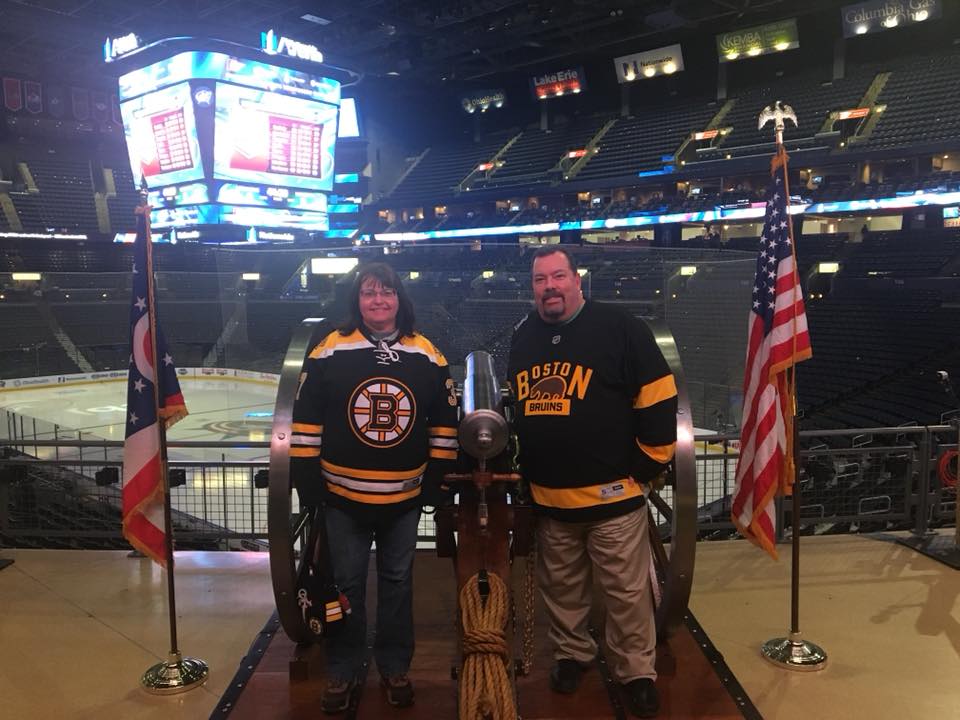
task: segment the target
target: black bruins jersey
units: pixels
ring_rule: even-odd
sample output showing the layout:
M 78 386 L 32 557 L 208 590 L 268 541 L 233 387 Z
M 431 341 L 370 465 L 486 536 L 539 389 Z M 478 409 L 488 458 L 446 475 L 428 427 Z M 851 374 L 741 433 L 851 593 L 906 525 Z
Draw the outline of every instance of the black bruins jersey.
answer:
M 294 409 L 290 450 L 292 475 L 302 502 L 314 505 L 322 499 L 344 506 L 413 504 L 418 498 L 429 461 L 440 462 L 439 472 L 457 458 L 457 400 L 445 357 L 425 338 L 418 334 L 380 342 L 358 330 L 346 335 L 331 331 L 310 353 L 305 361 Z
M 571 521 L 600 520 L 628 512 L 644 503 L 641 484 L 655 477 L 673 457 L 676 438 L 677 393 L 673 376 L 647 325 L 619 308 L 586 301 L 579 314 L 565 324 L 546 324 L 534 310 L 514 331 L 507 373 L 515 396 L 521 468 L 539 510 L 557 519 Z

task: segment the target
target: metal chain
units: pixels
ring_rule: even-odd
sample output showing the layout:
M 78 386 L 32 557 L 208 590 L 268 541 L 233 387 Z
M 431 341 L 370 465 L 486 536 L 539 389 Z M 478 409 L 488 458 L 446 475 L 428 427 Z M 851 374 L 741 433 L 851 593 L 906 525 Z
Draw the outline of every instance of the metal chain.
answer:
M 526 558 L 526 563 L 524 581 L 524 612 L 522 634 L 521 664 L 525 677 L 532 670 L 534 646 L 535 580 L 534 575 L 537 558 L 537 550 L 536 531 L 532 535 L 530 550 Z

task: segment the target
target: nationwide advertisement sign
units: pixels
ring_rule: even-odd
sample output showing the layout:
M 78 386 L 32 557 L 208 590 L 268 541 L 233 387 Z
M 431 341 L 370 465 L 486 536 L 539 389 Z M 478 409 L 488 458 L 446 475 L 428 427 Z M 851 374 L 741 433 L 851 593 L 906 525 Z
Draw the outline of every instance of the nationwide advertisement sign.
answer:
M 841 21 L 845 38 L 892 29 L 940 18 L 942 13 L 942 0 L 872 0 L 845 6 L 841 9 Z
M 576 67 L 553 72 L 539 74 L 531 78 L 531 88 L 535 98 L 541 100 L 572 94 L 577 94 L 585 89 L 585 74 L 582 67 Z
M 684 70 L 682 53 L 680 43 L 656 49 L 615 58 L 614 63 L 619 83 L 631 82 L 635 80 L 651 78 L 660 75 L 667 75 Z
M 799 48 L 799 39 L 796 20 L 792 18 L 764 25 L 724 33 L 716 36 L 717 50 L 720 62 L 728 62 L 786 50 Z

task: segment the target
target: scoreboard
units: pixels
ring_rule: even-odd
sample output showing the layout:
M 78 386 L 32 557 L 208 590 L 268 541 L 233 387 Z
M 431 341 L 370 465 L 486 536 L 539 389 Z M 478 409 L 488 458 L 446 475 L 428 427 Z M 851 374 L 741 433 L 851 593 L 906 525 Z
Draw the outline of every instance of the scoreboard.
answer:
M 119 79 L 119 99 L 126 141 L 135 182 L 147 181 L 153 228 L 160 230 L 198 225 L 227 225 L 324 231 L 329 230 L 328 197 L 334 189 L 334 162 L 341 102 L 341 81 L 220 51 L 186 50 L 123 74 Z

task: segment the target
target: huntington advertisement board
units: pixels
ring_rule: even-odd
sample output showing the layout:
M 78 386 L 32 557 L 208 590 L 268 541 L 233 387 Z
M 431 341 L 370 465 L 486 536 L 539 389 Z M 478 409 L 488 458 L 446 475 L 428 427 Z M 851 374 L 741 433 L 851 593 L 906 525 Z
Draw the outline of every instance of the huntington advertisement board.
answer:
M 764 25 L 724 33 L 716 36 L 717 50 L 720 62 L 728 62 L 786 50 L 799 48 L 799 38 L 795 19 L 791 18 Z
M 892 29 L 899 27 L 920 23 L 928 20 L 940 18 L 942 13 L 942 0 L 872 0 L 845 6 L 841 9 L 841 19 L 845 38 Z
M 657 75 L 670 74 L 684 70 L 682 53 L 680 43 L 656 49 L 615 58 L 614 63 L 619 83 L 631 82 L 638 79 L 652 78 Z

